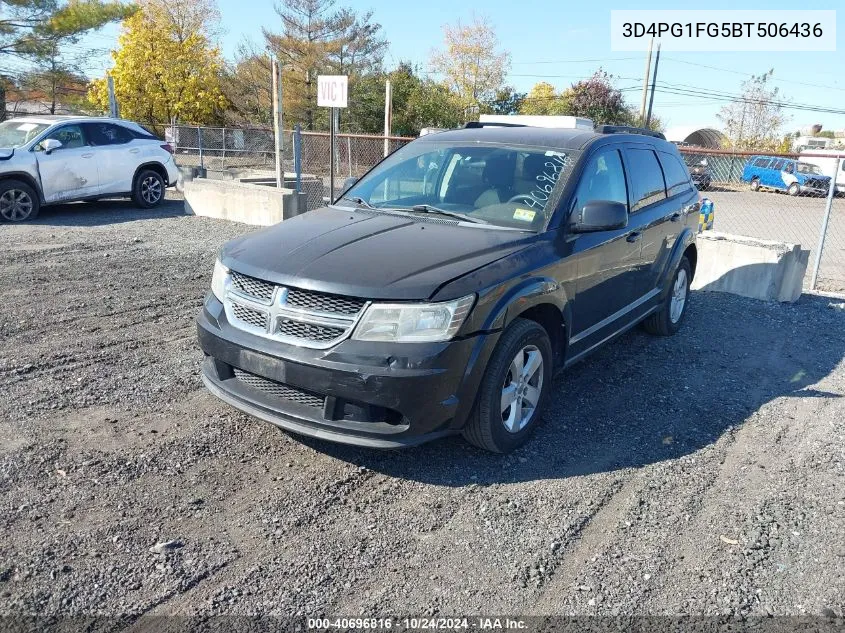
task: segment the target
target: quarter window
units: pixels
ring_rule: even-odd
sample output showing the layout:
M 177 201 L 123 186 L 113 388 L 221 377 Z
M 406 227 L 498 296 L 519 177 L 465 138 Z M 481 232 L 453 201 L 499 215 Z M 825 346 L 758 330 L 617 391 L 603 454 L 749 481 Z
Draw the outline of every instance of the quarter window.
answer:
M 670 197 L 687 190 L 690 188 L 690 177 L 687 169 L 675 156 L 660 152 L 659 157 L 665 177 L 666 188 Z
M 573 209 L 580 209 L 590 201 L 603 200 L 621 203 L 628 207 L 627 190 L 625 180 L 625 174 L 621 158 L 618 150 L 604 150 L 590 158 L 581 176 L 573 201 Z
M 661 201 L 667 197 L 663 173 L 662 169 L 653 150 L 639 149 L 631 149 L 626 151 L 629 159 L 627 163 L 630 170 L 633 193 L 631 212 L 636 211 L 651 204 Z
M 770 162 L 771 162 L 770 159 L 761 157 L 754 160 L 753 164 L 757 167 L 764 168 L 768 167 Z

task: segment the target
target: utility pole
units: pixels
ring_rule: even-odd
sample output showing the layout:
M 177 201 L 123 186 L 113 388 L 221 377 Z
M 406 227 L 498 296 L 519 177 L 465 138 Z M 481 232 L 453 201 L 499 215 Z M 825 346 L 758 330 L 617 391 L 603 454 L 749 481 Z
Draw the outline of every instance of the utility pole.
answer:
M 643 125 L 646 117 L 646 110 L 648 91 L 648 84 L 649 80 L 652 54 L 653 38 L 652 38 L 649 44 L 646 60 L 644 75 L 641 106 L 640 115 L 640 124 Z
M 273 121 L 275 148 L 275 161 L 276 183 L 277 188 L 282 188 L 283 184 L 282 163 L 281 158 L 282 146 L 281 131 L 282 117 L 281 94 L 281 84 L 280 67 L 275 57 L 273 57 L 271 66 L 272 80 Z
M 658 43 L 655 61 L 654 70 L 652 77 L 651 90 L 649 99 L 647 115 L 646 116 L 645 127 L 649 127 L 651 119 L 657 74 L 658 72 L 659 61 L 661 45 Z
M 384 156 L 386 157 L 390 152 L 390 142 L 388 137 L 391 135 L 392 123 L 392 89 L 390 80 L 386 80 L 385 92 L 384 130 Z
M 109 105 L 110 117 L 113 118 L 119 118 L 119 109 L 117 101 L 116 101 L 113 77 L 111 75 L 107 75 L 107 84 Z

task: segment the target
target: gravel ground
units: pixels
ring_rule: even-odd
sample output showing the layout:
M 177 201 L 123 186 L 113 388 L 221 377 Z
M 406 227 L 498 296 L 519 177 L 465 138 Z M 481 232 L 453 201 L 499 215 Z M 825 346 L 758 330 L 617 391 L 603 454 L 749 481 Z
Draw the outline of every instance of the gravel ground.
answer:
M 104 202 L 46 209 L 37 223 L 0 226 L 0 534 L 0 615 L 281 614 L 321 615 L 530 614 L 838 614 L 845 611 L 845 310 L 838 300 L 805 296 L 795 305 L 774 305 L 716 293 L 694 293 L 687 324 L 678 336 L 660 340 L 635 330 L 558 377 L 545 425 L 528 445 L 508 458 L 481 453 L 456 438 L 405 451 L 379 452 L 304 440 L 250 418 L 217 401 L 202 388 L 193 320 L 210 280 L 215 251 L 224 240 L 251 230 L 241 225 L 183 216 L 177 200 L 154 212 L 137 212 L 127 203 Z

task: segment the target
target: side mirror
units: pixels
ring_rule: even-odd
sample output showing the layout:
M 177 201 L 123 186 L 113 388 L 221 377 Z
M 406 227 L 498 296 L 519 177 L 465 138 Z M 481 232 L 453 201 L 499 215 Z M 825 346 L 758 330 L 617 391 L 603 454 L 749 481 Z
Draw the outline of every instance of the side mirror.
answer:
M 62 147 L 62 143 L 56 139 L 50 139 L 46 139 L 40 143 L 42 150 L 48 155 L 54 151 Z
M 707 166 L 708 164 L 708 162 L 706 158 L 705 158 L 701 160 L 699 164 L 702 166 Z
M 357 183 L 359 179 L 356 177 L 349 177 L 344 180 L 343 189 L 345 191 L 352 187 L 353 185 Z
M 602 200 L 595 200 L 587 203 L 578 211 L 574 213 L 570 229 L 574 233 L 584 233 L 615 230 L 625 228 L 628 223 L 628 213 L 626 205 L 618 202 Z

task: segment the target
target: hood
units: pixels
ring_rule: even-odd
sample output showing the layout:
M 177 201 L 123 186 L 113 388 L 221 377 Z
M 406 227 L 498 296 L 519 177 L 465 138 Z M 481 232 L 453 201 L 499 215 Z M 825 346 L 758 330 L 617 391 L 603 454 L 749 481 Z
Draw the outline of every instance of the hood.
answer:
M 7 160 L 11 158 L 14 154 L 15 150 L 14 148 L 0 148 L 0 160 Z
M 320 208 L 227 243 L 220 254 L 223 264 L 236 271 L 283 285 L 289 285 L 317 291 L 375 299 L 426 300 L 444 284 L 524 248 L 536 239 L 536 233 L 468 227 L 416 219 L 412 217 L 329 208 Z

